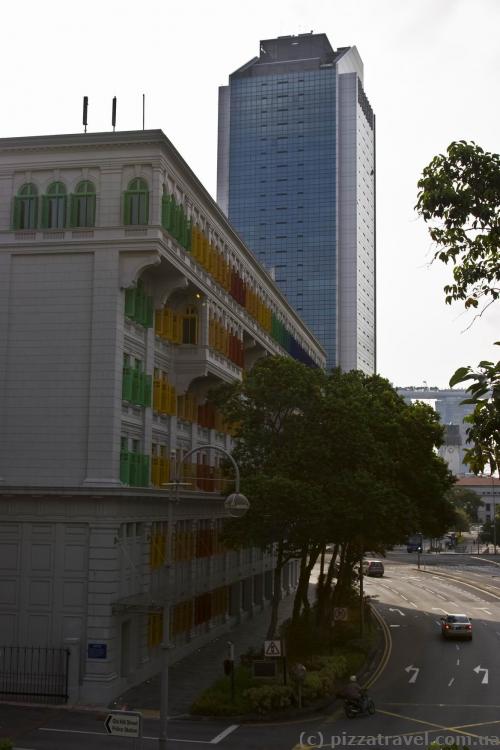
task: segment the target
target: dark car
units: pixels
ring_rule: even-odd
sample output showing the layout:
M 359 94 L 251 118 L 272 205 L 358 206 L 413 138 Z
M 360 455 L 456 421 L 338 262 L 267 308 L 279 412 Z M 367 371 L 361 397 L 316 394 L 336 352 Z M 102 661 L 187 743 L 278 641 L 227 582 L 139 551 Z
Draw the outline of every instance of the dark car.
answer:
M 383 563 L 379 560 L 364 560 L 363 563 L 363 571 L 364 575 L 376 577 L 382 577 L 384 574 L 384 567 Z
M 472 624 L 470 618 L 464 614 L 449 614 L 441 618 L 441 631 L 443 638 L 464 638 L 470 640 L 472 639 Z

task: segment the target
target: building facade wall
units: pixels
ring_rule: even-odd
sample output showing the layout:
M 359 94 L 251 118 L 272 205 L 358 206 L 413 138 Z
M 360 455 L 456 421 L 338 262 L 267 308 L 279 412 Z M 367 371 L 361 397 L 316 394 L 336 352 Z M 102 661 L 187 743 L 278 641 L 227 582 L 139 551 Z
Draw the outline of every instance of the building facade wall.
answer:
M 221 472 L 221 456 L 233 446 L 227 427 L 206 402 L 208 390 L 219 383 L 237 381 L 259 358 L 275 354 L 293 356 L 313 366 L 324 367 L 325 353 L 161 131 L 11 139 L 0 141 L 0 441 L 0 645 L 63 646 L 68 643 L 79 661 L 79 699 L 104 703 L 160 669 L 160 642 L 171 641 L 174 660 L 246 617 L 269 600 L 273 557 L 256 550 L 229 551 L 222 546 L 223 498 L 234 480 Z M 94 186 L 87 199 L 92 220 L 79 225 L 81 184 Z M 27 186 L 36 192 L 36 219 L 29 227 L 29 203 L 22 197 Z M 296 584 L 296 565 L 292 562 L 283 588 Z M 183 457 L 196 448 L 190 461 Z

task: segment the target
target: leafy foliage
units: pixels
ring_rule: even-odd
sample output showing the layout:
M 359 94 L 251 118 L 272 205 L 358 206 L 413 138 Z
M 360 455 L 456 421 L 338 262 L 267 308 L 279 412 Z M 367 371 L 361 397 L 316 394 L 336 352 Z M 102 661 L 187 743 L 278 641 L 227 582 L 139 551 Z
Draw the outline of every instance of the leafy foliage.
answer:
M 466 308 L 476 308 L 481 298 L 499 299 L 500 291 L 500 155 L 486 152 L 474 142 L 458 141 L 448 146 L 446 155 L 440 154 L 434 157 L 425 169 L 418 183 L 419 190 L 416 209 L 426 222 L 432 222 L 429 228 L 430 237 L 438 246 L 434 257 L 447 264 L 453 263 L 453 283 L 445 286 L 446 302 L 464 300 Z
M 328 601 L 327 606 L 318 607 L 326 621 L 330 621 L 334 567 L 338 562 L 335 590 L 336 602 L 351 596 L 354 566 L 364 550 L 375 550 L 400 541 L 417 528 L 430 536 L 439 536 L 454 519 L 452 504 L 443 496 L 453 483 L 445 462 L 433 450 L 441 444 L 443 430 L 434 411 L 423 403 L 409 405 L 399 397 L 388 381 L 376 375 L 369 376 L 357 371 L 344 373 L 337 369 L 330 374 L 308 368 L 290 359 L 277 357 L 263 359 L 244 375 L 243 382 L 224 386 L 211 396 L 227 421 L 235 425 L 236 444 L 233 454 L 242 471 L 242 488 L 251 501 L 250 510 L 244 518 L 231 520 L 226 527 L 226 541 L 233 546 L 249 543 L 270 550 L 277 544 L 279 568 L 291 557 L 300 558 L 300 578 L 292 617 L 296 622 L 301 611 L 309 609 L 307 590 L 312 568 L 327 543 L 336 542 L 339 560 L 332 560 L 319 588 Z M 276 600 L 269 635 L 273 636 L 276 623 Z
M 462 487 L 455 485 L 449 492 L 449 498 L 455 509 L 463 512 L 466 516 L 469 523 L 478 521 L 478 509 L 484 505 L 484 502 L 476 492 L 466 487 Z
M 462 403 L 474 404 L 474 411 L 464 419 L 471 426 L 467 428 L 467 441 L 470 445 L 465 454 L 465 460 L 475 474 L 482 473 L 487 465 L 493 474 L 500 466 L 500 361 L 494 363 L 487 361 L 482 361 L 475 372 L 471 367 L 462 367 L 457 370 L 450 380 L 451 386 L 472 381 L 467 387 L 469 398 Z M 500 346 L 500 341 L 495 343 Z

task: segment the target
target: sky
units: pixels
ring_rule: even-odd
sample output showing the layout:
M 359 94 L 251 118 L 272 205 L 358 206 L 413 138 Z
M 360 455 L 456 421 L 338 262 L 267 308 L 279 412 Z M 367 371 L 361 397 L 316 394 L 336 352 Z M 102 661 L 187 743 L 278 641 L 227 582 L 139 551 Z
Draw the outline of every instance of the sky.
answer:
M 0 137 L 82 132 L 82 96 L 89 96 L 89 132 L 111 130 L 111 97 L 117 96 L 117 130 L 142 128 L 142 95 L 146 102 L 146 128 L 161 128 L 215 199 L 216 189 L 217 112 L 218 86 L 226 84 L 229 74 L 258 54 L 260 39 L 307 32 L 326 33 L 334 48 L 356 45 L 364 64 L 364 87 L 377 117 L 377 371 L 398 386 L 446 386 L 457 367 L 500 358 L 500 348 L 492 345 L 500 336 L 500 302 L 476 319 L 459 305 L 445 306 L 443 287 L 451 278 L 451 268 L 432 262 L 433 250 L 424 222 L 415 214 L 418 178 L 425 165 L 455 139 L 473 140 L 488 151 L 500 152 L 500 98 L 497 91 L 500 68 L 500 0 L 254 0 L 250 3 L 237 0 L 139 0 L 88 0 L 80 4 L 57 0 L 26 0 L 2 5 L 2 42 L 0 46 L 0 90 L 2 98 Z

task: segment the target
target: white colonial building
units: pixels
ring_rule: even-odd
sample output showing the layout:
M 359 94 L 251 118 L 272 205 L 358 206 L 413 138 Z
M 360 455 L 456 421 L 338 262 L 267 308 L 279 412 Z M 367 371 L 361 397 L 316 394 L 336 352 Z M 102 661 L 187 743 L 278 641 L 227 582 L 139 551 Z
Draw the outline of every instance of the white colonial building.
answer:
M 0 149 L 0 647 L 56 647 L 70 650 L 69 699 L 104 703 L 158 671 L 162 638 L 172 641 L 174 660 L 264 606 L 273 592 L 273 558 L 256 549 L 227 551 L 219 540 L 224 518 L 223 497 L 233 486 L 219 467 L 224 453 L 202 448 L 184 463 L 183 457 L 191 449 L 209 445 L 228 450 L 232 443 L 220 415 L 206 402 L 208 389 L 222 382 L 236 380 L 262 356 L 285 353 L 313 366 L 325 367 L 324 351 L 235 232 L 219 208 L 161 130 L 1 139 Z M 298 572 L 292 562 L 283 574 L 283 590 L 293 587 Z M 183 469 L 178 503 L 168 483 Z

